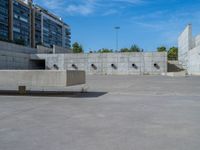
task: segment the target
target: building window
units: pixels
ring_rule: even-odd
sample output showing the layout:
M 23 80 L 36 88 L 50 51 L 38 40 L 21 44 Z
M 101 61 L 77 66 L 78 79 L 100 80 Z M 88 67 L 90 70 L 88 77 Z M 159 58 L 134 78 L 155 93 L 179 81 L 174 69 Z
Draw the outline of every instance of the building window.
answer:
M 28 19 L 21 17 L 20 16 L 20 20 L 25 22 L 28 23 Z
M 13 31 L 20 33 L 20 29 L 16 27 L 13 27 Z

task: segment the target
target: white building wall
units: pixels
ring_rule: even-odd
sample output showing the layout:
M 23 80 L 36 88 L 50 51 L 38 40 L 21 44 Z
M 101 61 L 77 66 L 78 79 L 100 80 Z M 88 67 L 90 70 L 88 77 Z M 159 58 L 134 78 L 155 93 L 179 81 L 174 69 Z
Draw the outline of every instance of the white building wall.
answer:
M 188 73 L 192 75 L 199 74 L 200 74 L 200 35 L 195 36 L 197 37 L 192 37 L 192 26 L 190 25 L 189 24 L 181 34 L 179 38 L 178 39 L 179 57 L 179 61 L 188 72 Z
M 190 25 L 189 24 L 181 34 L 178 39 L 178 47 L 179 51 L 178 55 L 179 61 L 183 66 L 186 70 L 187 67 L 188 59 L 188 52 L 192 47 L 193 40 L 192 35 L 192 26 Z
M 200 46 L 200 35 L 197 35 L 195 38 L 195 47 L 198 46 Z
M 188 67 L 188 73 L 194 75 L 200 75 L 200 46 L 198 46 L 188 52 L 188 60 L 189 58 Z

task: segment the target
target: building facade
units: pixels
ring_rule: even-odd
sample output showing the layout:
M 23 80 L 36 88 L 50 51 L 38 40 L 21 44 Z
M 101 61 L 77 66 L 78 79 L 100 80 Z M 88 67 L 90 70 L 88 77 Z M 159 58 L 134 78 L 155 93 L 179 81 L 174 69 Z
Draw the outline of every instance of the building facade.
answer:
M 9 20 L 8 22 L 9 14 L 9 5 L 8 0 L 0 0 L 0 39 L 4 40 L 8 40 L 8 36 L 9 32 L 8 28 L 8 24 Z
M 0 0 L 0 39 L 2 40 L 11 41 L 15 43 L 35 48 L 39 45 L 42 45 L 51 48 L 53 47 L 53 45 L 68 49 L 70 49 L 71 40 L 70 26 L 65 23 L 60 18 L 41 7 L 37 5 L 33 4 L 32 0 Z
M 58 17 L 44 9 L 37 5 L 34 6 L 35 20 L 35 45 L 41 44 L 47 47 L 51 47 L 54 45 L 69 49 L 70 47 L 70 29 L 68 25 L 62 21 L 62 19 Z
M 17 44 L 21 44 L 27 46 L 31 46 L 31 3 L 27 3 L 16 0 L 13 0 L 13 41 L 17 43 Z

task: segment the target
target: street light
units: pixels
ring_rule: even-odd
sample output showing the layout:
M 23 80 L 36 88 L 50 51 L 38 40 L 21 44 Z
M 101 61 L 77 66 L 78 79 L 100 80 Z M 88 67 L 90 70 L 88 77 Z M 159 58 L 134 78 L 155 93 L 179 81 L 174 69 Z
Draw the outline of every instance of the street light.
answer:
M 121 27 L 117 26 L 115 27 L 116 33 L 116 51 L 118 51 L 118 32 L 120 28 Z

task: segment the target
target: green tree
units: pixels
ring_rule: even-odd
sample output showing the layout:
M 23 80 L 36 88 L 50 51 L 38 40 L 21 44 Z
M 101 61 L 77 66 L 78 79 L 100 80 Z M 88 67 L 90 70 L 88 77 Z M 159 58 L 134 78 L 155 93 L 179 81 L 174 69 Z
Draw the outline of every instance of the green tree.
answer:
M 141 52 L 141 50 L 138 46 L 134 44 L 134 45 L 131 46 L 129 50 L 129 52 Z
M 167 52 L 167 48 L 164 46 L 159 47 L 157 48 L 157 52 Z
M 113 53 L 113 50 L 111 49 L 103 48 L 99 50 L 98 49 L 98 53 Z
M 83 53 L 84 51 L 82 45 L 81 45 L 77 42 L 76 42 L 72 45 L 72 49 L 73 53 Z
M 119 51 L 122 52 L 142 52 L 144 50 L 142 49 L 138 46 L 135 44 L 133 45 L 129 48 L 123 48 Z
M 168 60 L 178 60 L 178 48 L 176 47 L 171 47 L 168 52 Z
M 124 48 L 120 49 L 120 52 L 129 52 L 130 51 L 129 48 Z

